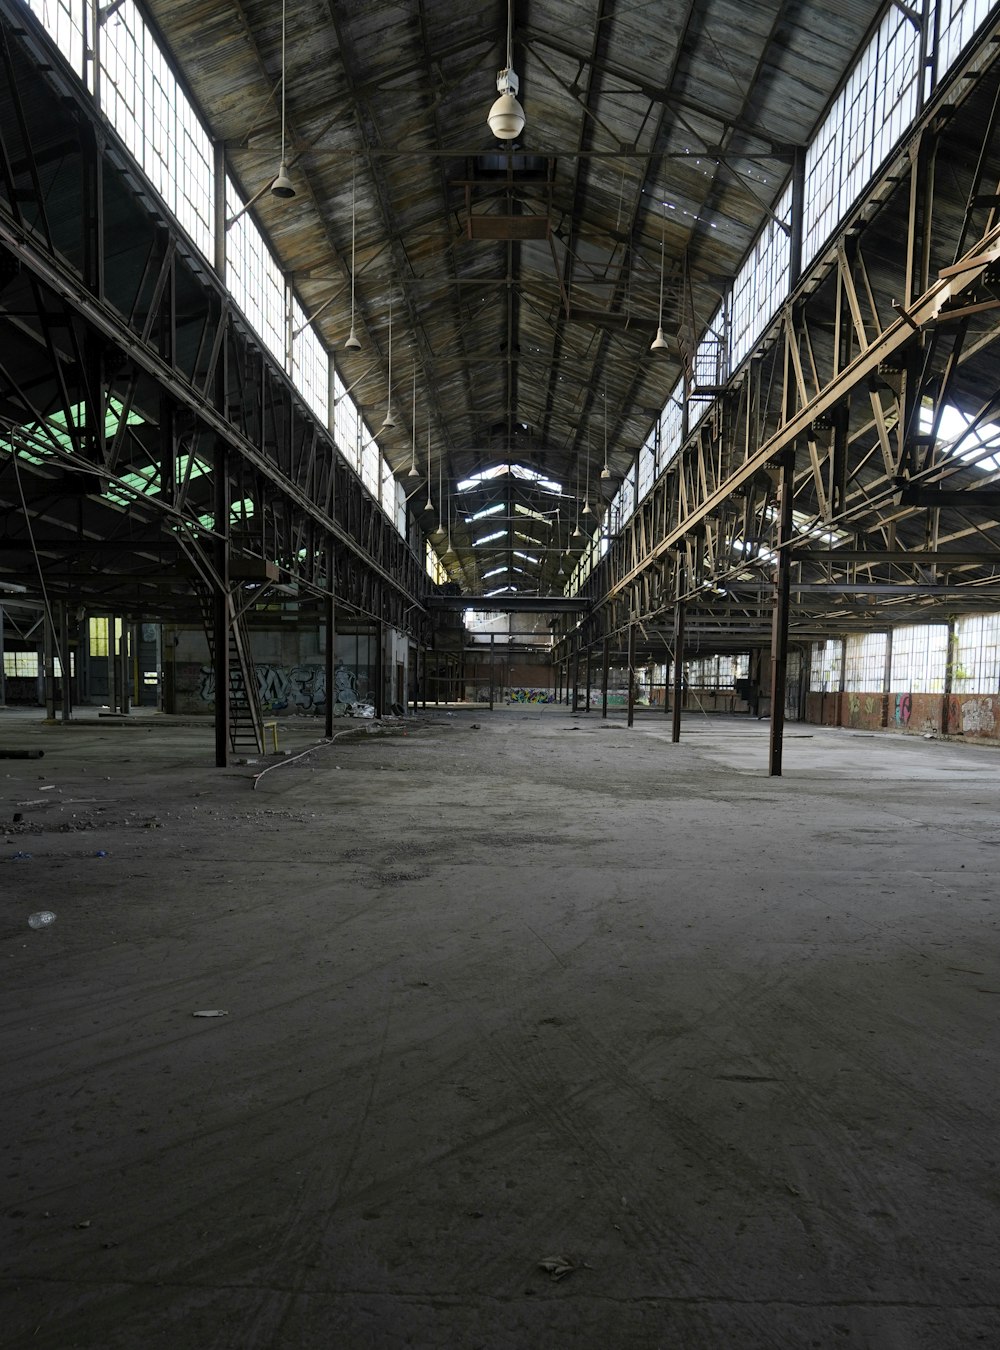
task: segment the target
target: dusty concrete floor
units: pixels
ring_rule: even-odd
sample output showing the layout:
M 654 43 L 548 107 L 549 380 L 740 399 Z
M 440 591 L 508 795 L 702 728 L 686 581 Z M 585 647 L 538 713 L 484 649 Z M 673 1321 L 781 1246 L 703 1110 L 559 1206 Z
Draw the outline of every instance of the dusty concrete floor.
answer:
M 677 747 L 662 716 L 648 714 L 633 731 L 564 709 L 472 710 L 411 720 L 407 733 L 329 745 L 250 784 L 255 768 L 213 769 L 210 727 L 86 724 L 62 729 L 0 714 L 0 745 L 41 745 L 44 761 L 0 761 L 0 934 L 3 1088 L 2 1345 L 40 1350 L 347 1350 L 404 1346 L 502 1350 L 863 1347 L 916 1350 L 1000 1344 L 998 1050 L 1000 1005 L 998 751 L 792 726 L 782 781 L 765 778 L 766 724 L 690 717 Z M 317 726 L 298 722 L 282 744 L 309 745 Z M 538 1264 L 553 1256 L 577 1268 L 556 1282 Z M 55 909 L 53 927 L 30 931 L 28 912 Z

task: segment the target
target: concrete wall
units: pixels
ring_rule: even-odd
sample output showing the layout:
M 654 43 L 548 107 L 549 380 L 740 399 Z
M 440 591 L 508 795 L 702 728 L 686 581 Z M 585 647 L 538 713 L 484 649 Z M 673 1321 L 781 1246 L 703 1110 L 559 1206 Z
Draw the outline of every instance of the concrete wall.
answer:
M 925 735 L 929 733 L 990 741 L 1000 740 L 1000 695 L 921 693 L 898 691 L 885 695 L 879 692 L 827 693 L 809 693 L 806 703 L 806 720 L 814 724 L 837 725 L 858 729 L 895 731 L 905 734 Z
M 284 629 L 253 629 L 251 648 L 260 699 L 264 712 L 308 715 L 326 711 L 325 630 L 291 627 Z M 164 631 L 164 710 L 179 714 L 208 713 L 214 710 L 215 678 L 203 630 L 167 626 Z M 343 667 L 351 677 L 357 698 L 374 700 L 377 656 L 376 638 L 360 633 L 337 634 L 335 640 L 335 668 Z M 385 640 L 386 709 L 396 702 L 396 692 L 400 679 L 405 703 L 408 686 L 409 644 L 408 636 L 390 631 Z

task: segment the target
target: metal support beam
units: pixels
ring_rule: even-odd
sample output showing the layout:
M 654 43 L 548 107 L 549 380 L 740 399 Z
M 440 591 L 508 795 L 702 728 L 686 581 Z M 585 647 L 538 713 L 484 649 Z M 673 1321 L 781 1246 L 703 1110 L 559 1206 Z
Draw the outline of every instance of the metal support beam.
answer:
M 636 674 L 635 670 L 636 656 L 636 623 L 629 623 L 628 634 L 628 682 L 627 705 L 627 725 L 630 729 L 634 723 L 635 695 Z
M 675 604 L 674 621 L 674 656 L 673 689 L 672 742 L 677 744 L 680 740 L 681 718 L 684 691 L 683 686 L 683 672 L 685 629 L 685 601 L 679 600 Z
M 610 662 L 610 639 L 606 636 L 603 643 L 602 668 L 602 718 L 606 721 L 608 714 L 608 693 Z
M 229 623 L 230 602 L 229 547 L 230 493 L 229 489 L 228 452 L 220 438 L 216 443 L 214 461 L 214 513 L 216 522 L 224 522 L 223 527 L 215 534 L 213 543 L 215 576 L 212 592 L 212 617 L 215 675 L 214 731 L 215 735 L 215 762 L 217 767 L 228 767 L 230 755 L 229 725 L 231 697 Z
M 326 632 L 325 665 L 325 679 L 326 693 L 324 733 L 329 740 L 333 735 L 335 691 L 336 600 L 332 589 L 333 565 L 333 546 L 331 542 L 327 551 L 327 583 L 331 588 L 326 598 L 325 614 Z
M 792 508 L 794 481 L 794 451 L 788 450 L 783 453 L 781 460 L 778 515 L 779 523 L 779 549 L 773 613 L 771 662 L 771 711 L 769 749 L 769 776 L 780 776 L 782 771 L 782 755 L 787 667 L 791 560 L 787 545 L 792 536 L 793 524 Z

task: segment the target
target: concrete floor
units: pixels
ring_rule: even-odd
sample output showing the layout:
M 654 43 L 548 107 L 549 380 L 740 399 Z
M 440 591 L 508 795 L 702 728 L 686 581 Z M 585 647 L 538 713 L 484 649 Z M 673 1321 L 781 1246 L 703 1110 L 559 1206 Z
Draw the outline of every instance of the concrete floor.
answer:
M 404 1346 L 502 1350 L 703 1350 L 826 1347 L 916 1350 L 1000 1344 L 998 1061 L 1000 997 L 998 750 L 790 726 L 781 781 L 766 778 L 766 723 L 690 716 L 677 747 L 661 714 L 644 714 L 635 728 L 558 708 L 429 712 L 393 734 L 341 740 L 267 773 L 251 791 L 253 768 L 213 769 L 211 727 L 188 724 L 43 726 L 33 717 L 0 714 L 0 746 L 41 746 L 44 760 L 0 762 L 0 937 L 3 1087 L 0 1345 L 38 1350 L 379 1350 Z M 283 747 L 312 745 L 316 723 L 283 726 Z M 29 930 L 27 914 L 47 906 L 59 916 L 49 929 Z M 540 1266 L 550 1257 L 572 1267 L 559 1281 Z

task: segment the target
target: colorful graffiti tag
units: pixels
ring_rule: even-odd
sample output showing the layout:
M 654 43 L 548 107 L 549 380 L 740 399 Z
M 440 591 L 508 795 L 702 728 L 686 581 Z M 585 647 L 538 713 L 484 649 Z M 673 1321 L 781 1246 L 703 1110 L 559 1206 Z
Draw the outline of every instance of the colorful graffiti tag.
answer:
M 506 693 L 506 697 L 510 703 L 527 704 L 547 704 L 555 702 L 555 695 L 552 689 L 519 687 L 509 689 Z
M 897 726 L 908 726 L 910 721 L 912 709 L 912 699 L 909 693 L 895 695 L 895 700 L 894 719 Z
M 309 712 L 326 705 L 326 673 L 322 665 L 301 665 L 289 668 L 268 664 L 255 664 L 254 668 L 261 707 L 264 712 L 279 712 L 289 710 L 297 712 Z M 202 666 L 200 672 L 199 698 L 206 703 L 214 702 L 215 690 L 215 673 L 211 666 Z

